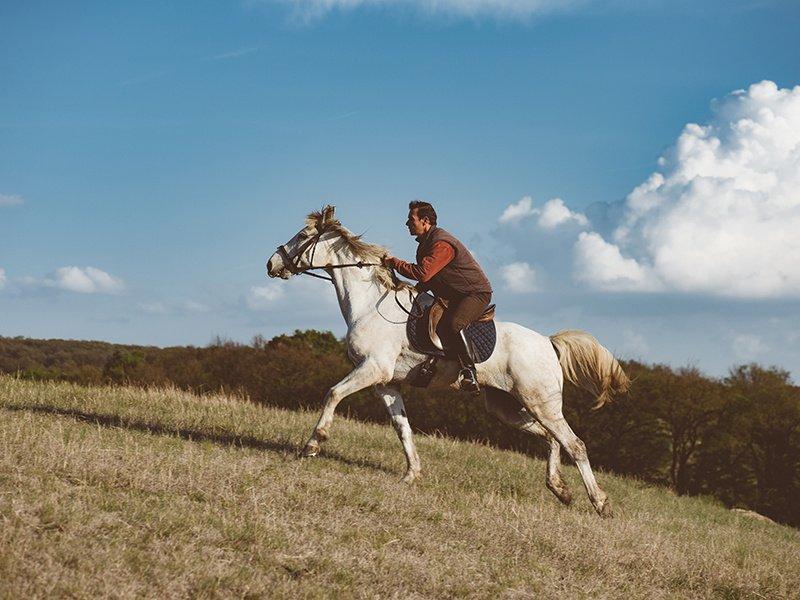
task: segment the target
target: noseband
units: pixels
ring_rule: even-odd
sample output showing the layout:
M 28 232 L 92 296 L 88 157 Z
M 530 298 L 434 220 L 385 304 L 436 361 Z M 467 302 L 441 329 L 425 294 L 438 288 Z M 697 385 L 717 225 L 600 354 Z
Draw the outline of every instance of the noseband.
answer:
M 362 261 L 355 263 L 351 263 L 332 265 L 331 264 L 316 266 L 313 265 L 314 257 L 317 245 L 321 237 L 325 230 L 323 229 L 317 233 L 314 237 L 308 239 L 301 245 L 294 257 L 289 254 L 285 244 L 277 247 L 277 250 L 283 261 L 286 268 L 293 274 L 303 274 L 333 282 L 333 278 L 310 272 L 314 270 L 323 270 L 352 267 L 362 268 L 366 266 L 384 266 L 380 263 L 366 263 Z M 310 246 L 312 249 L 308 267 L 301 267 L 299 264 L 303 254 L 307 251 Z

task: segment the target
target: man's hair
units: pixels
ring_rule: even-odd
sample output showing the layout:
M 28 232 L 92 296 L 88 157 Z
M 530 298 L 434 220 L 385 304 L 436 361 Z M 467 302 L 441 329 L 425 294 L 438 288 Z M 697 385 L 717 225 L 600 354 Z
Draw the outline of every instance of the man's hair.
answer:
M 417 219 L 427 218 L 433 227 L 437 225 L 437 216 L 436 212 L 430 203 L 418 200 L 414 200 L 409 203 L 409 210 L 416 210 Z

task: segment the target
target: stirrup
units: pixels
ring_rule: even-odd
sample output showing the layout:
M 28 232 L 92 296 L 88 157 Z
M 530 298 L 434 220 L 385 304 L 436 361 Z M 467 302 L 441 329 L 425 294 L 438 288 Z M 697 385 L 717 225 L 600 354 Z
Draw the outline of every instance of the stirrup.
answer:
M 409 381 L 410 384 L 415 386 L 424 388 L 428 386 L 435 375 L 437 371 L 436 366 L 438 359 L 436 356 L 429 356 L 420 367 L 418 372 L 415 378 Z
M 450 386 L 458 390 L 468 392 L 474 395 L 480 394 L 480 387 L 477 381 L 477 375 L 473 368 L 463 367 L 459 373 L 458 379 Z

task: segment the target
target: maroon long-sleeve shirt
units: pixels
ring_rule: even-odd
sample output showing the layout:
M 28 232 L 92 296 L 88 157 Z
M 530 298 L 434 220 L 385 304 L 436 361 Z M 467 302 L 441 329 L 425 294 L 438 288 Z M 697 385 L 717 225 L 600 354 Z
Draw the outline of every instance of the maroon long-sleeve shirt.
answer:
M 391 258 L 391 266 L 405 277 L 425 283 L 433 277 L 455 257 L 455 250 L 450 244 L 444 241 L 439 241 L 434 243 L 429 254 L 422 257 L 419 264 L 409 263 L 397 258 Z

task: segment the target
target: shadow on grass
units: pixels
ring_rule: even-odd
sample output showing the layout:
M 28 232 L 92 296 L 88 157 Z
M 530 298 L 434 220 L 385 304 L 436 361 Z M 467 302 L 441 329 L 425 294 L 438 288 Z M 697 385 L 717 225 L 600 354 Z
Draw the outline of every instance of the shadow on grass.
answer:
M 111 428 L 122 428 L 164 436 L 177 437 L 194 442 L 210 442 L 221 446 L 249 448 L 277 453 L 287 458 L 292 457 L 299 458 L 300 447 L 290 442 L 267 440 L 250 436 L 243 436 L 221 433 L 212 433 L 190 429 L 171 427 L 144 421 L 127 420 L 115 415 L 90 413 L 73 409 L 38 405 L 6 405 L 1 408 L 13 411 L 39 413 L 68 417 L 75 420 Z M 344 456 L 335 452 L 324 451 L 321 457 L 337 461 L 350 466 L 364 468 L 391 474 L 396 472 L 372 461 Z

